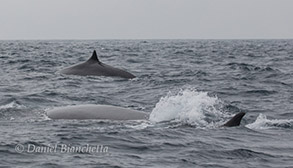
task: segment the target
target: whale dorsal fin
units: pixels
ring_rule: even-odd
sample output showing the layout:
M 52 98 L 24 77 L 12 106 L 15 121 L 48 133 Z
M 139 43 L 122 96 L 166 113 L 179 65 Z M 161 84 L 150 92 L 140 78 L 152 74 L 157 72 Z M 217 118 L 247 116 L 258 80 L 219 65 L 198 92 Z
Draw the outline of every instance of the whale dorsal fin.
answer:
M 89 60 L 94 61 L 98 61 L 96 62 L 101 63 L 98 58 L 96 52 L 96 50 L 94 50 L 92 55 L 90 59 L 87 61 L 91 61 Z
M 239 126 L 241 121 L 243 117 L 246 113 L 242 112 L 241 112 L 237 114 L 231 119 L 222 126 L 224 126 L 228 127 Z

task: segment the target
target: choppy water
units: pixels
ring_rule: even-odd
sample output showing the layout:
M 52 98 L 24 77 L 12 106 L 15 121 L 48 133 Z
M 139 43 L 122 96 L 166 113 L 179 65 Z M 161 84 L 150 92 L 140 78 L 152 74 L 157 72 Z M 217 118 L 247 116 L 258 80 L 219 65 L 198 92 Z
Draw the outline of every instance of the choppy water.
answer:
M 293 40 L 126 40 L 99 40 L 95 41 L 0 41 L 0 126 L 0 159 L 1 167 L 293 167 Z M 74 104 L 109 104 L 139 110 L 151 113 L 150 121 L 103 121 L 51 120 L 46 117 L 45 111 L 54 107 Z M 133 81 L 119 78 L 66 76 L 58 73 L 62 68 L 88 59 L 95 48 L 101 61 L 112 66 L 123 68 L 137 76 Z M 219 126 L 239 111 L 247 112 L 240 127 L 224 128 Z M 79 147 L 88 147 L 83 151 L 73 150 Z M 90 151 L 90 147 L 100 149 Z M 71 147 L 71 151 L 64 146 Z

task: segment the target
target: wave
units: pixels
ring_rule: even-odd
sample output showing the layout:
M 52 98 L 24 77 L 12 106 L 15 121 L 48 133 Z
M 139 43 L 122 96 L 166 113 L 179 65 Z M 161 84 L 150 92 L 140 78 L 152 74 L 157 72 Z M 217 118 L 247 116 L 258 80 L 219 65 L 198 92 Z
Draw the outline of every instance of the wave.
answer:
M 0 105 L 0 110 L 3 109 L 11 109 L 12 108 L 19 109 L 23 108 L 23 106 L 19 104 L 15 101 L 11 101 L 11 102 L 6 104 Z
M 205 151 L 206 155 L 210 156 L 211 157 L 216 157 L 220 159 L 224 159 L 228 158 L 233 159 L 231 158 L 235 159 L 240 158 L 244 159 L 255 158 L 271 158 L 275 157 L 271 155 L 270 154 L 256 151 L 250 149 L 240 148 L 239 149 L 223 150 L 211 150 Z
M 152 111 L 150 115 L 150 121 L 153 122 L 173 121 L 188 124 L 199 127 L 214 127 L 222 123 L 223 118 L 228 116 L 221 110 L 222 104 L 221 100 L 220 100 L 215 96 L 209 96 L 208 92 L 198 91 L 195 89 L 184 89 L 186 90 L 181 90 L 177 93 L 169 92 L 167 96 L 161 98 Z
M 250 71 L 263 72 L 278 72 L 280 71 L 269 66 L 258 66 L 246 63 L 241 63 L 231 62 L 233 63 L 228 63 L 227 66 L 229 66 L 231 69 L 236 70 Z
M 23 108 L 26 108 L 22 105 L 18 104 L 18 102 L 14 100 L 10 102 L 5 104 L 0 105 L 0 120 L 14 120 L 21 112 Z
M 255 121 L 256 122 L 254 122 L 245 126 L 248 128 L 253 129 L 264 129 L 281 128 L 293 128 L 293 119 L 271 119 L 273 120 L 267 119 L 267 116 L 263 114 L 259 114 L 259 115 Z
M 258 95 L 264 95 L 265 96 L 278 93 L 277 91 L 271 90 L 260 89 L 258 90 L 249 90 L 242 93 L 244 94 L 248 94 L 249 95 L 253 94 Z

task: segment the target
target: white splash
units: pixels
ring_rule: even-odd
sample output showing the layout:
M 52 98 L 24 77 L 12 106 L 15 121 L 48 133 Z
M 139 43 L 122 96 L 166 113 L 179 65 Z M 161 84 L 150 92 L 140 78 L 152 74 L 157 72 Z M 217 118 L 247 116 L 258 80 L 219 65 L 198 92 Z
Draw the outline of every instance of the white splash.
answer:
M 18 104 L 14 101 L 13 101 L 9 103 L 4 105 L 0 105 L 0 109 L 4 109 L 17 108 L 21 108 L 22 106 Z
M 247 128 L 254 129 L 262 129 L 279 128 L 277 127 L 286 128 L 292 128 L 293 124 L 293 119 L 282 119 L 284 120 L 276 119 L 271 119 L 273 120 L 267 119 L 267 116 L 263 114 L 259 114 L 259 115 L 256 120 L 256 121 L 250 124 L 246 125 Z
M 209 124 L 211 124 L 211 121 L 209 121 L 209 117 L 214 119 L 217 118 L 223 118 L 223 113 L 219 111 L 216 107 L 220 104 L 220 100 L 216 97 L 209 96 L 207 92 L 203 92 L 192 89 L 187 89 L 183 90 L 180 90 L 178 93 L 174 94 L 171 92 L 166 96 L 161 98 L 152 111 L 150 115 L 150 122 L 158 122 L 174 120 L 180 122 L 188 123 L 193 125 L 206 127 Z

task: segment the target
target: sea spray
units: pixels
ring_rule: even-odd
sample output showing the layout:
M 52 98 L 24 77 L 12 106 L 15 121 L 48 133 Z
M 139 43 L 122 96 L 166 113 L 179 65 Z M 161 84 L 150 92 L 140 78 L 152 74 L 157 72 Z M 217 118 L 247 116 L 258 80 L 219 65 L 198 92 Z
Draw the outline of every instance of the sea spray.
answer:
M 169 92 L 166 97 L 162 97 L 150 114 L 150 122 L 158 122 L 174 120 L 180 122 L 191 124 L 197 126 L 206 126 L 213 123 L 213 119 L 219 118 L 223 118 L 224 114 L 217 108 L 222 102 L 215 96 L 208 96 L 208 92 L 198 91 L 195 89 L 185 89 L 175 93 Z
M 268 119 L 267 116 L 261 113 L 253 123 L 246 125 L 247 128 L 254 129 L 263 129 L 280 128 L 293 128 L 293 119 Z

